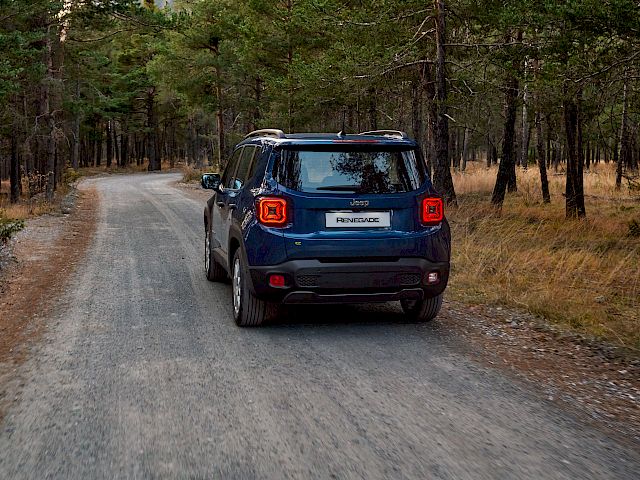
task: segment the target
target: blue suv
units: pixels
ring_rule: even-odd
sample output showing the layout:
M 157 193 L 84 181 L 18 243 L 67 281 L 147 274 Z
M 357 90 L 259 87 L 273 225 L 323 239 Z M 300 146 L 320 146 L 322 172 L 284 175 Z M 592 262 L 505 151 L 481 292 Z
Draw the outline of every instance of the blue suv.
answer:
M 225 281 L 231 277 L 233 314 L 238 326 L 256 326 L 277 316 L 280 306 L 288 304 L 332 304 L 400 301 L 404 312 L 413 320 L 430 321 L 438 314 L 449 275 L 451 239 L 449 226 L 444 216 L 442 199 L 433 188 L 417 145 L 402 132 L 376 131 L 359 134 L 285 134 L 279 130 L 259 130 L 248 135 L 236 148 L 222 175 L 213 173 L 202 175 L 202 187 L 215 191 L 204 209 L 206 275 L 210 281 Z

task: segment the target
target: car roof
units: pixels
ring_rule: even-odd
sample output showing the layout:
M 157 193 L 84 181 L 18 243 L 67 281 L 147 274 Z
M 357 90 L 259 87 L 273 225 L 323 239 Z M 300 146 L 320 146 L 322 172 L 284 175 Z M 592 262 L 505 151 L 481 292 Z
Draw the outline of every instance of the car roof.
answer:
M 258 131 L 248 135 L 238 146 L 249 144 L 261 143 L 267 143 L 280 146 L 328 145 L 337 144 L 369 145 L 378 144 L 385 146 L 397 146 L 416 147 L 417 143 L 401 132 L 384 131 L 368 132 L 364 134 L 322 133 L 305 133 L 285 134 L 279 131 L 274 130 L 270 130 L 263 134 Z

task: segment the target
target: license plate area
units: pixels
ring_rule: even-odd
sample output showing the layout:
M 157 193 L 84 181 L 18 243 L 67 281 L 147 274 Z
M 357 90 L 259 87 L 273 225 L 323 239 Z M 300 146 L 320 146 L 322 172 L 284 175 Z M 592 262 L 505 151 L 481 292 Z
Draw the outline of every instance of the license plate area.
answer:
M 391 211 L 333 211 L 325 213 L 325 224 L 326 228 L 355 228 L 359 229 L 366 228 L 389 228 L 391 225 Z

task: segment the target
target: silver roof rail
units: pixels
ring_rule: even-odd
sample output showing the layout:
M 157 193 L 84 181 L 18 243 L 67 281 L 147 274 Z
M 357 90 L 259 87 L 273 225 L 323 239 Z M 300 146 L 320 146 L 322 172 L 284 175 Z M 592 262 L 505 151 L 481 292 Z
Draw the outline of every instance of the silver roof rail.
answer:
M 251 132 L 244 137 L 246 139 L 254 137 L 263 136 L 272 136 L 278 138 L 286 138 L 285 134 L 282 130 L 276 129 L 262 129 Z
M 377 136 L 385 136 L 398 137 L 404 139 L 409 139 L 408 135 L 404 131 L 388 130 L 376 130 L 370 131 L 360 133 L 360 135 Z

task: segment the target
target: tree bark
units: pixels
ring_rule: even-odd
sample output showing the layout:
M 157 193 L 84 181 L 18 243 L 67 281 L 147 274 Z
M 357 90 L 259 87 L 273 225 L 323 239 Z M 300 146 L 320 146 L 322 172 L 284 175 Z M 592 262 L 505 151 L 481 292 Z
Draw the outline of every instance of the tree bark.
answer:
M 81 115 L 79 111 L 74 112 L 73 127 L 73 137 L 72 152 L 71 165 L 74 170 L 78 170 L 79 166 L 79 158 L 80 136 L 80 117 Z M 80 94 L 80 85 L 79 81 L 76 81 L 75 92 L 76 98 L 79 102 Z
M 628 129 L 628 78 L 626 70 L 625 75 L 623 89 L 623 105 L 622 118 L 620 132 L 620 153 L 617 157 L 616 174 L 616 188 L 618 191 L 621 187 L 622 178 L 624 166 L 630 164 L 630 158 L 631 152 L 630 145 L 630 141 Z M 617 144 L 615 152 L 617 153 Z
M 17 140 L 14 134 L 11 137 L 10 178 L 10 202 L 15 203 L 19 200 L 20 194 L 20 168 L 18 155 L 17 148 Z
M 436 160 L 435 140 L 436 134 L 438 110 L 436 99 L 435 83 L 433 79 L 433 69 L 431 64 L 425 64 L 422 73 L 422 91 L 427 107 L 427 125 L 424 137 L 424 149 L 429 177 L 433 178 L 434 165 Z
M 551 199 L 550 195 L 547 171 L 547 157 L 545 151 L 545 139 L 543 134 L 541 108 L 541 97 L 539 89 L 534 90 L 535 118 L 536 140 L 536 151 L 537 155 L 543 201 L 545 203 L 550 203 Z M 536 79 L 538 78 L 540 71 L 540 64 L 538 59 L 535 59 L 533 63 L 533 68 Z M 547 142 L 548 140 L 548 131 L 547 133 Z
M 112 132 L 111 121 L 109 118 L 106 123 L 106 164 L 107 168 L 111 168 L 113 157 L 113 151 Z
M 587 142 L 585 150 L 585 167 L 588 171 L 590 169 L 592 154 L 590 142 Z
M 412 91 L 411 95 L 412 101 L 412 131 L 414 140 L 421 146 L 423 143 L 423 119 L 421 95 L 419 94 L 420 90 L 420 83 L 415 79 L 412 83 Z
M 368 110 L 369 122 L 369 130 L 378 130 L 378 122 L 377 99 L 377 94 L 375 89 L 372 86 L 368 91 L 368 96 L 369 106 Z
M 147 93 L 146 105 L 147 109 L 147 125 L 149 133 L 147 139 L 147 149 L 149 161 L 148 167 L 148 171 L 156 171 L 161 170 L 161 161 L 157 143 L 158 131 L 157 120 L 155 114 L 155 87 L 151 87 Z
M 576 140 L 577 162 L 576 193 L 576 200 L 579 216 L 582 217 L 586 215 L 584 192 L 584 162 L 583 134 L 582 107 L 582 89 L 579 89 L 576 95 L 577 117 L 577 123 L 576 127 L 577 131 Z
M 449 154 L 449 166 L 454 168 L 454 170 L 457 170 L 459 166 L 459 158 L 457 152 L 457 141 L 458 133 L 456 128 L 452 132 L 450 128 L 449 133 L 449 144 L 448 148 Z
M 523 88 L 522 122 L 521 143 L 520 165 L 526 170 L 528 166 L 528 153 L 530 138 L 530 128 L 528 114 L 528 106 L 529 98 L 528 83 L 525 81 Z M 527 72 L 528 65 L 525 59 L 524 67 L 525 77 Z
M 129 156 L 128 147 L 129 137 L 126 131 L 126 124 L 123 125 L 120 137 L 120 161 L 119 165 L 123 168 L 127 166 L 128 162 L 128 154 Z
M 446 42 L 446 8 L 444 0 L 433 0 L 436 13 L 436 45 L 437 51 L 436 74 L 436 104 L 437 110 L 435 144 L 436 155 L 434 164 L 434 177 L 433 181 L 435 189 L 443 196 L 446 203 L 450 205 L 457 205 L 456 196 L 449 166 L 448 144 L 449 140 L 449 131 L 447 111 L 446 58 L 445 46 Z
M 254 88 L 253 87 L 255 98 L 255 105 L 252 114 L 252 118 L 250 126 L 250 130 L 254 131 L 258 129 L 260 124 L 261 116 L 261 109 L 260 109 L 262 98 L 262 85 L 263 83 L 260 77 L 256 76 Z
M 102 145 L 103 141 L 102 136 L 102 132 L 99 127 L 98 127 L 96 131 L 95 148 L 95 166 L 100 167 L 102 162 L 102 149 L 103 151 Z
M 119 139 L 117 124 L 115 121 L 112 121 L 112 136 L 114 155 L 116 166 L 120 166 L 120 154 L 121 150 L 119 147 L 118 139 Z
M 225 156 L 225 138 L 223 108 L 223 101 L 222 78 L 220 68 L 217 64 L 215 68 L 216 84 L 216 96 L 217 100 L 216 123 L 217 128 L 218 150 L 217 165 L 219 170 L 221 170 L 225 164 L 224 160 Z M 216 42 L 216 53 L 218 47 Z
M 540 176 L 542 194 L 544 203 L 550 203 L 551 199 L 550 195 L 546 164 L 546 160 L 542 127 L 541 115 L 539 110 L 537 110 L 535 116 L 536 138 L 537 145 L 536 146 Z
M 47 127 L 45 142 L 47 182 L 46 191 L 46 197 L 48 201 L 52 201 L 55 189 L 56 148 L 55 141 L 55 119 L 51 107 L 51 87 L 54 81 L 53 52 L 52 25 L 47 28 L 45 39 L 45 62 L 47 67 L 47 71 L 42 91 L 43 120 Z
M 563 101 L 565 129 L 567 142 L 567 162 L 566 187 L 565 191 L 566 199 L 566 218 L 576 218 L 583 217 L 587 214 L 584 209 L 584 197 L 581 190 L 581 183 L 578 177 L 583 172 L 579 165 L 581 155 L 578 153 L 582 147 L 580 143 L 581 137 L 578 127 L 580 121 L 579 116 L 579 111 L 575 96 L 570 97 L 565 86 L 565 97 Z
M 515 180 L 515 129 L 517 106 L 516 104 L 518 95 L 519 84 L 518 80 L 514 74 L 509 73 L 506 78 L 504 86 L 505 94 L 504 115 L 505 119 L 504 128 L 504 136 L 502 150 L 502 156 L 499 166 L 495 185 L 492 196 L 491 203 L 496 207 L 501 208 L 503 204 L 507 188 L 511 191 L 516 191 Z
M 464 171 L 466 170 L 468 154 L 469 152 L 469 145 L 470 129 L 467 127 L 465 127 L 464 132 L 463 147 L 462 151 L 461 166 L 461 170 Z

